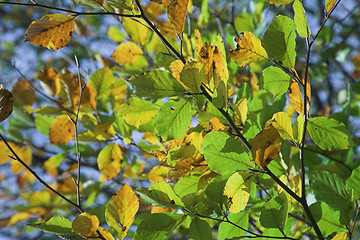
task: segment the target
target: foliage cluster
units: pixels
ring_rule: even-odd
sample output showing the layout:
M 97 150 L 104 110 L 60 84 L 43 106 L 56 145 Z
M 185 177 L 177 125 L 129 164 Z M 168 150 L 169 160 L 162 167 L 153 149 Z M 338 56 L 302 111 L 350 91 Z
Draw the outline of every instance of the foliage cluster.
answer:
M 360 71 L 359 39 L 356 31 L 360 17 L 358 5 L 347 11 L 344 19 L 336 15 L 336 10 L 343 6 L 340 0 L 319 1 L 318 9 L 311 9 L 301 0 L 210 1 L 182 0 L 145 1 L 133 0 L 93 0 L 49 1 L 46 5 L 34 0 L 27 3 L 0 1 L 1 21 L 5 21 L 2 30 L 25 27 L 25 43 L 0 41 L 1 68 L 14 72 L 21 78 L 13 82 L 6 79 L 8 73 L 1 76 L 0 103 L 1 139 L 0 152 L 2 199 L 11 200 L 12 213 L 0 220 L 0 227 L 12 230 L 11 236 L 50 239 L 55 235 L 67 239 L 189 239 L 239 239 L 244 238 L 269 239 L 351 239 L 359 234 L 358 223 L 360 191 L 360 172 L 356 123 L 360 115 L 359 81 Z M 11 60 L 21 43 L 36 52 L 37 59 L 33 77 L 25 73 Z M 22 12 L 29 21 L 26 26 L 11 16 Z M 17 185 L 14 189 L 5 185 L 14 179 Z M 97 49 L 91 44 L 99 39 Z M 111 52 L 107 57 L 102 51 Z

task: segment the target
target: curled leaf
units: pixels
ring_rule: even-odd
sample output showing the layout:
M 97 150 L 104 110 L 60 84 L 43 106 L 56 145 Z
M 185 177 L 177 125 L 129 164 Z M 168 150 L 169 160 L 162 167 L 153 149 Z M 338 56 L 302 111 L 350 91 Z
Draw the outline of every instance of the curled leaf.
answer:
M 277 157 L 280 151 L 281 145 L 281 139 L 280 135 L 274 127 L 270 126 L 261 131 L 260 133 L 256 135 L 254 139 L 253 144 L 251 151 L 256 164 L 262 167 L 264 167 L 268 165 L 271 161 Z
M 29 41 L 38 46 L 46 47 L 51 50 L 56 50 L 62 48 L 68 44 L 71 39 L 74 28 L 74 16 L 67 16 L 60 14 L 52 14 L 50 15 L 44 15 L 41 19 L 33 21 L 27 30 L 25 36 L 25 41 Z

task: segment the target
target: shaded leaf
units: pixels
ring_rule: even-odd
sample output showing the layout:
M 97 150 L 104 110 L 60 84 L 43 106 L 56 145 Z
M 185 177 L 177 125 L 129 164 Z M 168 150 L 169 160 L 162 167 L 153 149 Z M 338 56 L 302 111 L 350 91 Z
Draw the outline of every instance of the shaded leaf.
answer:
M 105 214 L 107 224 L 115 230 L 119 239 L 123 239 L 127 234 L 128 231 L 134 220 L 136 214 L 139 208 L 139 201 L 137 197 L 134 192 L 128 184 L 125 184 L 108 202 L 106 207 Z
M 237 42 L 237 46 L 235 50 L 230 50 L 229 57 L 230 55 L 230 59 L 240 66 L 243 66 L 247 64 L 252 62 L 256 62 L 267 59 L 267 54 L 265 50 L 262 46 L 260 39 L 258 39 L 255 35 L 250 32 L 246 31 L 247 32 L 243 32 L 241 39 L 240 39 L 236 37 L 235 40 Z
M 295 38 L 296 40 L 295 25 L 293 20 L 288 17 L 280 15 L 277 15 L 270 24 L 266 30 L 264 36 L 264 46 L 269 56 L 279 63 L 287 67 L 291 68 L 295 66 L 295 61 L 296 53 L 295 49 L 296 43 Z
M 76 4 L 88 7 L 99 8 L 101 8 L 103 4 L 104 1 L 102 0 L 70 0 Z
M 250 194 L 251 186 L 254 176 L 254 174 L 243 172 L 237 172 L 232 175 L 228 180 L 225 187 L 224 191 L 224 195 L 228 197 L 230 206 L 228 210 L 232 213 L 236 213 L 241 211 L 244 210 L 248 202 Z
M 72 226 L 74 232 L 87 236 L 93 233 L 98 229 L 99 225 L 99 220 L 96 215 L 92 215 L 86 212 L 79 214 L 74 220 L 73 219 Z
M 343 150 L 348 148 L 354 145 L 350 134 L 348 130 L 344 124 L 332 118 L 324 117 L 315 117 L 309 119 L 308 124 L 308 130 L 311 137 L 315 144 L 323 150 L 330 150 L 328 151 L 337 150 Z M 326 139 L 326 141 L 323 140 Z
M 192 239 L 197 240 L 211 240 L 212 238 L 212 232 L 210 227 L 208 223 L 205 221 L 197 217 L 196 217 L 191 221 L 190 228 L 190 235 Z
M 43 89 L 44 89 L 45 93 L 51 96 L 55 96 L 59 91 L 61 87 L 60 82 L 59 75 L 53 68 L 45 66 L 46 67 L 42 68 L 38 75 L 38 79 L 41 81 L 40 84 Z
M 156 130 L 163 140 L 179 139 L 182 138 L 186 131 L 188 131 L 192 120 L 192 115 L 196 113 L 192 108 L 191 102 L 191 98 L 187 99 L 181 98 L 177 101 L 171 100 L 167 102 L 159 109 L 156 120 Z
M 27 105 L 31 105 L 34 103 L 35 99 L 35 92 L 31 85 L 27 82 L 25 81 L 19 80 L 14 86 L 12 90 L 12 95 L 13 93 L 15 103 L 20 105 L 23 106 Z M 0 91 L 0 97 L 1 95 L 1 89 Z M 0 103 L 1 105 L 1 101 L 0 99 Z
M 99 170 L 104 177 L 108 180 L 109 180 L 117 176 L 121 169 L 121 166 L 123 158 L 120 147 L 115 143 L 111 143 L 101 150 L 98 156 L 97 161 L 99 169 Z
M 8 118 L 11 114 L 13 110 L 13 95 L 1 85 L 0 86 L 0 122 L 1 122 Z
M 131 0 L 107 0 L 107 1 L 110 5 L 110 6 L 114 8 L 125 9 L 132 10 L 133 6 L 133 1 Z
M 27 30 L 25 36 L 25 41 L 29 41 L 38 46 L 46 47 L 51 50 L 56 50 L 62 48 L 68 44 L 71 39 L 74 28 L 74 16 L 67 16 L 60 14 L 52 14 L 50 15 L 46 15 L 38 20 L 33 21 Z
M 71 140 L 75 133 L 75 129 L 74 125 L 69 119 L 67 115 L 59 115 L 61 116 L 56 117 L 50 126 L 49 133 L 50 142 L 53 143 L 58 144 L 62 144 L 66 143 Z
M 256 164 L 262 167 L 267 166 L 271 161 L 277 157 L 280 151 L 281 147 L 281 138 L 278 131 L 275 128 L 271 126 L 264 129 L 258 134 L 255 136 L 252 147 L 251 152 Z
M 233 239 L 239 237 L 243 236 L 247 233 L 245 231 L 237 227 L 238 226 L 239 226 L 246 230 L 248 229 L 249 219 L 249 212 L 247 211 L 242 211 L 244 212 L 234 213 L 230 213 L 228 216 L 229 221 L 237 225 L 235 226 L 227 222 L 222 222 L 219 227 L 219 232 L 218 234 L 219 240 Z
M 204 66 L 201 62 L 191 61 L 187 61 L 185 65 L 180 74 L 180 80 L 188 87 L 189 87 L 192 92 L 197 93 L 201 92 L 200 87 L 204 78 L 205 68 L 204 70 Z
M 277 67 L 270 66 L 263 70 L 264 85 L 264 89 L 272 93 L 273 95 L 278 96 L 285 94 L 289 88 L 291 81 L 292 83 L 291 77 L 287 74 L 281 69 Z
M 282 192 L 282 193 L 274 198 L 273 198 L 268 202 L 265 204 L 261 212 L 260 218 L 260 222 L 263 227 L 268 228 L 277 228 L 281 230 L 283 230 L 287 220 L 288 216 L 289 207 L 289 203 L 285 192 Z

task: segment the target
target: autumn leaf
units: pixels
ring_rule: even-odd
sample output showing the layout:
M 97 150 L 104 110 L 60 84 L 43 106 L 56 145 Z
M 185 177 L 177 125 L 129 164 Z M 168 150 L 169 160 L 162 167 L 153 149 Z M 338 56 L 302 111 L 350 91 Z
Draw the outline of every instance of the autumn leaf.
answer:
M 329 13 L 334 6 L 336 4 L 337 0 L 326 0 L 325 3 L 325 8 L 328 13 Z
M 119 174 L 120 171 L 123 158 L 120 147 L 115 143 L 111 143 L 101 150 L 98 156 L 97 161 L 100 173 L 108 180 L 110 180 Z
M 74 28 L 74 16 L 67 16 L 60 14 L 53 14 L 49 15 L 45 15 L 40 19 L 33 22 L 31 24 L 27 30 L 25 36 L 25 41 L 29 41 L 38 46 L 46 47 L 51 50 L 56 50 L 62 48 L 68 44 L 71 39 Z
M 124 18 L 122 22 L 122 25 L 124 29 L 133 42 L 137 43 L 143 46 L 146 44 L 147 37 L 150 31 L 149 30 L 146 23 L 143 19 L 137 19 L 137 21 L 135 21 L 129 18 Z
M 121 65 L 122 64 L 134 64 L 143 56 L 143 52 L 141 48 L 136 44 L 132 42 L 125 42 L 127 43 L 122 43 L 116 48 L 111 57 L 115 60 L 115 62 Z
M 299 86 L 297 82 L 293 82 L 290 86 L 289 91 L 289 98 L 292 105 L 299 114 L 303 114 L 304 108 L 304 104 L 301 92 Z
M 291 119 L 288 115 L 287 113 L 283 112 L 277 112 L 279 113 L 275 113 L 272 118 L 268 121 L 275 129 L 277 129 L 282 139 L 290 140 L 294 140 L 293 131 L 291 123 Z
M 110 5 L 110 6 L 114 8 L 125 9 L 132 10 L 133 6 L 133 1 L 131 0 L 107 0 L 107 1 Z
M 290 3 L 294 1 L 295 0 L 267 0 L 267 2 L 271 3 L 269 4 L 281 5 L 285 5 Z
M 204 67 L 204 66 L 201 62 L 193 61 L 187 61 L 180 74 L 180 79 L 192 92 L 196 93 L 201 92 L 200 87 L 204 77 L 205 72 Z
M 245 124 L 247 117 L 248 109 L 248 105 L 247 107 L 248 102 L 246 98 L 242 98 L 236 103 L 234 108 L 235 112 L 235 120 L 236 118 L 237 122 L 241 122 L 239 121 L 240 119 L 242 123 Z
M 69 119 L 67 115 L 60 115 L 52 122 L 50 126 L 49 133 L 50 142 L 56 144 L 62 144 L 66 143 L 71 140 L 75 133 L 75 130 L 74 125 Z
M 139 208 L 139 202 L 138 198 L 133 191 L 130 186 L 126 183 L 109 201 L 106 206 L 105 215 L 106 221 L 109 226 L 116 230 L 119 239 L 123 239 L 127 234 L 134 220 L 136 214 Z
M 22 80 L 19 80 L 14 86 L 12 90 L 12 95 L 13 93 L 15 103 L 21 105 L 19 106 L 31 105 L 34 103 L 35 99 L 35 92 L 31 85 L 27 82 Z
M 230 55 L 231 60 L 240 66 L 243 66 L 249 63 L 254 62 L 265 60 L 268 58 L 265 50 L 262 46 L 260 39 L 250 32 L 247 31 L 242 33 L 242 35 L 241 39 L 237 37 L 235 39 L 236 43 L 237 41 L 237 46 L 235 50 L 230 50 L 229 56 Z
M 40 84 L 43 89 L 44 89 L 45 93 L 51 96 L 55 96 L 59 91 L 61 87 L 60 82 L 59 75 L 53 68 L 45 66 L 46 67 L 42 68 L 38 75 L 38 79 L 41 81 Z
M 255 136 L 252 147 L 251 152 L 256 164 L 260 166 L 260 167 L 264 167 L 268 165 L 271 161 L 277 157 L 280 151 L 281 145 L 281 138 L 278 132 L 274 127 L 270 126 L 261 131 L 260 133 Z
M 187 8 L 189 0 L 171 0 L 167 5 L 167 12 L 168 18 L 173 27 L 177 33 L 177 34 L 181 34 L 183 32 L 186 18 Z
M 86 212 L 84 212 L 77 216 L 76 217 L 73 221 L 72 223 L 72 227 L 75 232 L 85 236 L 88 236 L 93 233 L 98 229 L 99 225 L 99 220 L 96 215 L 92 215 Z
M 1 122 L 8 118 L 12 112 L 13 110 L 13 97 L 11 93 L 7 90 L 0 84 L 0 122 Z
M 99 8 L 101 8 L 103 4 L 104 1 L 102 0 L 70 0 L 76 4 L 88 7 Z

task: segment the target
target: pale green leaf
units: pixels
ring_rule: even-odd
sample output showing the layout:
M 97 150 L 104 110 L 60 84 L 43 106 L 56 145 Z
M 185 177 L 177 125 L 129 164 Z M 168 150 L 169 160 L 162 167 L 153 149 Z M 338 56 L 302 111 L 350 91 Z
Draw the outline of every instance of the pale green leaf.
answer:
M 42 115 L 40 114 L 36 114 L 35 117 L 35 126 L 37 130 L 47 136 L 49 135 L 49 129 L 51 124 L 55 118 L 56 117 Z
M 194 175 L 189 175 L 191 176 L 185 176 L 183 177 L 175 184 L 174 189 L 177 195 L 181 197 L 182 197 L 188 194 L 197 192 L 198 188 L 199 181 L 199 177 Z
M 125 40 L 125 37 L 118 27 L 114 26 L 110 26 L 107 32 L 108 36 L 115 42 L 121 42 Z
M 75 232 L 73 231 L 71 222 L 66 218 L 59 216 L 61 217 L 53 217 L 51 218 L 47 221 L 43 223 L 35 224 L 27 224 L 27 226 L 38 229 L 45 232 L 58 234 L 62 235 L 71 234 L 75 234 Z
M 285 94 L 288 90 L 291 82 L 291 77 L 287 74 L 281 69 L 277 67 L 270 66 L 263 70 L 264 85 L 264 89 L 272 93 L 273 95 L 278 96 Z
M 269 4 L 281 5 L 285 5 L 290 3 L 295 0 L 267 0 L 267 2 L 271 3 Z
M 297 143 L 301 143 L 303 137 L 304 121 L 304 115 L 300 113 L 296 120 L 294 124 L 293 129 L 294 139 L 295 139 Z
M 353 191 L 354 197 L 355 199 L 359 199 L 360 197 L 360 166 L 358 167 L 352 171 L 351 175 L 346 181 L 346 190 L 350 192 L 351 191 Z
M 293 131 L 291 123 L 292 123 L 290 116 L 285 112 L 277 112 L 279 113 L 275 113 L 269 122 L 271 122 L 271 124 L 279 133 L 282 139 L 291 140 L 295 139 L 294 138 L 293 135 Z
M 114 8 L 125 9 L 132 10 L 133 6 L 133 0 L 107 0 L 107 1 L 110 5 L 110 6 Z
M 90 84 L 94 89 L 96 93 L 97 98 L 99 98 L 106 97 L 110 92 L 113 87 L 114 83 L 116 80 L 112 71 L 107 67 L 100 69 L 93 73 L 90 77 L 89 82 Z
M 279 63 L 286 67 L 290 67 L 291 68 L 295 66 L 296 51 L 295 50 L 296 43 L 295 38 L 296 40 L 295 25 L 293 20 L 288 17 L 281 15 L 277 15 L 273 20 L 265 31 L 263 43 L 266 50 L 270 57 Z
M 344 124 L 332 118 L 324 117 L 315 117 L 309 119 L 308 124 L 308 130 L 311 137 L 315 144 L 323 150 L 330 150 L 328 151 L 337 150 L 343 150 L 348 148 L 354 145 L 349 132 Z
M 188 87 L 189 87 L 192 92 L 197 93 L 201 92 L 200 87 L 202 82 L 204 78 L 204 71 L 205 73 L 204 64 L 201 64 L 203 63 L 192 61 L 188 61 L 185 65 L 180 74 L 180 80 Z
M 311 34 L 310 30 L 309 30 L 304 8 L 302 2 L 302 0 L 295 0 L 294 5 L 293 3 L 294 17 L 294 21 L 296 25 L 297 33 L 298 31 L 299 36 L 304 37 L 309 37 Z
M 190 124 L 192 120 L 192 115 L 196 113 L 192 108 L 191 99 L 182 98 L 175 101 L 176 100 L 171 100 L 165 103 L 160 109 L 157 115 L 156 124 L 156 129 L 159 135 L 164 140 L 181 139 L 185 133 L 189 130 Z

